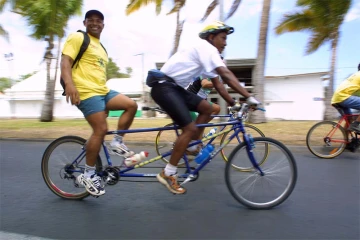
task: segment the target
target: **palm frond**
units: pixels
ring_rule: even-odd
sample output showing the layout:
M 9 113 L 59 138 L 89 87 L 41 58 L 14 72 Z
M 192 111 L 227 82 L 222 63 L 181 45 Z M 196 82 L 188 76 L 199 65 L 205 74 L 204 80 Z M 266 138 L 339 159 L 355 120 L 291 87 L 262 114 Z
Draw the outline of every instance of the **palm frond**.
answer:
M 185 4 L 186 0 L 175 0 L 175 4 L 174 6 L 167 15 L 169 15 L 176 12 L 180 11 L 180 10 Z
M 130 0 L 129 4 L 127 6 L 125 11 L 126 15 L 130 15 L 130 14 L 135 12 L 139 10 L 141 7 L 146 6 L 151 3 L 155 3 L 156 5 L 156 13 L 159 14 L 161 10 L 161 8 L 162 0 Z
M 280 35 L 286 32 L 293 32 L 306 30 L 310 30 L 313 28 L 314 24 L 314 19 L 311 12 L 307 11 L 303 12 L 297 12 L 289 14 L 285 14 L 275 29 L 276 34 Z
M 8 42 L 9 40 L 9 36 L 6 30 L 0 25 L 0 36 L 4 37 Z
M 214 0 L 208 7 L 206 11 L 204 16 L 203 17 L 200 21 L 202 22 L 206 20 L 207 18 L 219 3 L 218 0 Z
M 163 0 L 156 0 L 156 14 L 159 15 L 161 11 L 162 7 Z
M 225 21 L 228 19 L 235 13 L 239 6 L 241 2 L 241 0 L 234 0 L 234 1 L 231 7 L 229 12 L 225 18 Z
M 310 54 L 316 51 L 322 45 L 330 40 L 327 34 L 315 32 L 313 32 L 313 33 L 310 37 L 306 47 L 306 54 Z
M 0 0 L 0 12 L 2 12 L 6 3 L 9 1 L 7 0 Z

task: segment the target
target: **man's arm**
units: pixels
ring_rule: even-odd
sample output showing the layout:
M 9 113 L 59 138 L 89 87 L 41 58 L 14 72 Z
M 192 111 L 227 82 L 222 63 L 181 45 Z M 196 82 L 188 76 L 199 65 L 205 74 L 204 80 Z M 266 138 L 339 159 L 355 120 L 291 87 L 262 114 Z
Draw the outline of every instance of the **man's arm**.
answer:
M 232 89 L 246 98 L 248 98 L 251 96 L 249 92 L 244 88 L 241 86 L 237 78 L 236 77 L 228 68 L 224 67 L 219 67 L 217 68 L 216 69 L 217 73 L 218 73 L 226 84 L 232 88 Z
M 72 68 L 73 60 L 72 58 L 68 56 L 63 54 L 61 60 L 61 75 L 64 81 L 65 85 L 65 87 L 66 101 L 69 102 L 69 97 L 72 105 L 77 105 L 80 103 L 80 99 L 79 94 L 76 88 L 72 79 Z
M 219 77 L 214 77 L 216 78 L 211 78 L 212 83 L 214 87 L 219 94 L 229 105 L 233 106 L 235 103 L 234 99 L 230 96 L 228 92 L 225 88 L 223 83 L 221 83 Z

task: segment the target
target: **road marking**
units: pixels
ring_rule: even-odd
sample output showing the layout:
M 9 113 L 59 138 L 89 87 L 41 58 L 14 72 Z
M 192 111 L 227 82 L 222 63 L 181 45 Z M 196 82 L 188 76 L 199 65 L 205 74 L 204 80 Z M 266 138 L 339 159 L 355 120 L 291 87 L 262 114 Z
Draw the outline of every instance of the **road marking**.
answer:
M 22 234 L 12 233 L 8 232 L 0 231 L 0 239 L 13 240 L 54 240 L 54 239 L 38 237 L 39 236 L 26 235 Z

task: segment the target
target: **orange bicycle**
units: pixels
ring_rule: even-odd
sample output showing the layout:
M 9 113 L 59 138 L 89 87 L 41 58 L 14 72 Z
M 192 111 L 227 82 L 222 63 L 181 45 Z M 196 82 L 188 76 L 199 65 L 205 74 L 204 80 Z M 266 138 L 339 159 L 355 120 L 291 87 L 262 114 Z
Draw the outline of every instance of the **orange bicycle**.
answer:
M 318 123 L 311 127 L 307 134 L 306 138 L 306 142 L 307 146 L 311 153 L 320 158 L 324 158 L 329 159 L 334 158 L 340 155 L 346 149 L 352 152 L 356 152 L 360 145 L 360 134 L 353 131 L 348 130 L 350 123 L 360 115 L 358 114 L 345 114 L 341 107 L 335 105 L 334 107 L 338 110 L 341 115 L 341 119 L 337 122 L 329 121 L 322 121 Z

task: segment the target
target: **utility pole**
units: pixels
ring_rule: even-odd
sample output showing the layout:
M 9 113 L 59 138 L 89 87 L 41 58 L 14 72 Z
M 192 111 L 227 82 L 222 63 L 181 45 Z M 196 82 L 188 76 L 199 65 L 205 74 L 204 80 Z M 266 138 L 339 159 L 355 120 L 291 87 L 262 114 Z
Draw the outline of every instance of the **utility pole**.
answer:
M 219 19 L 222 23 L 223 22 L 225 21 L 224 14 L 224 1 L 222 0 L 218 0 L 219 6 Z M 221 108 L 220 114 L 227 114 L 227 104 L 225 100 L 221 97 L 219 98 L 219 102 L 220 110 Z M 223 58 L 225 59 L 225 49 L 222 53 Z M 226 120 L 225 118 L 221 118 L 222 121 Z
M 141 56 L 142 73 L 141 75 L 142 91 L 143 92 L 142 95 L 143 102 L 146 102 L 145 92 L 146 90 L 145 84 L 144 71 L 144 53 L 141 53 L 133 55 L 136 56 Z
M 9 69 L 9 74 L 10 84 L 12 88 L 13 86 L 14 84 L 15 86 L 15 81 L 12 75 L 13 75 L 11 63 L 12 60 L 13 62 L 13 57 L 14 57 L 13 53 L 9 52 L 11 53 L 5 54 L 4 53 L 5 60 L 8 61 Z M 10 104 L 11 118 L 15 119 L 15 111 L 16 113 L 15 106 L 16 108 L 15 104 L 14 93 L 12 89 L 10 92 L 10 100 L 9 102 Z

